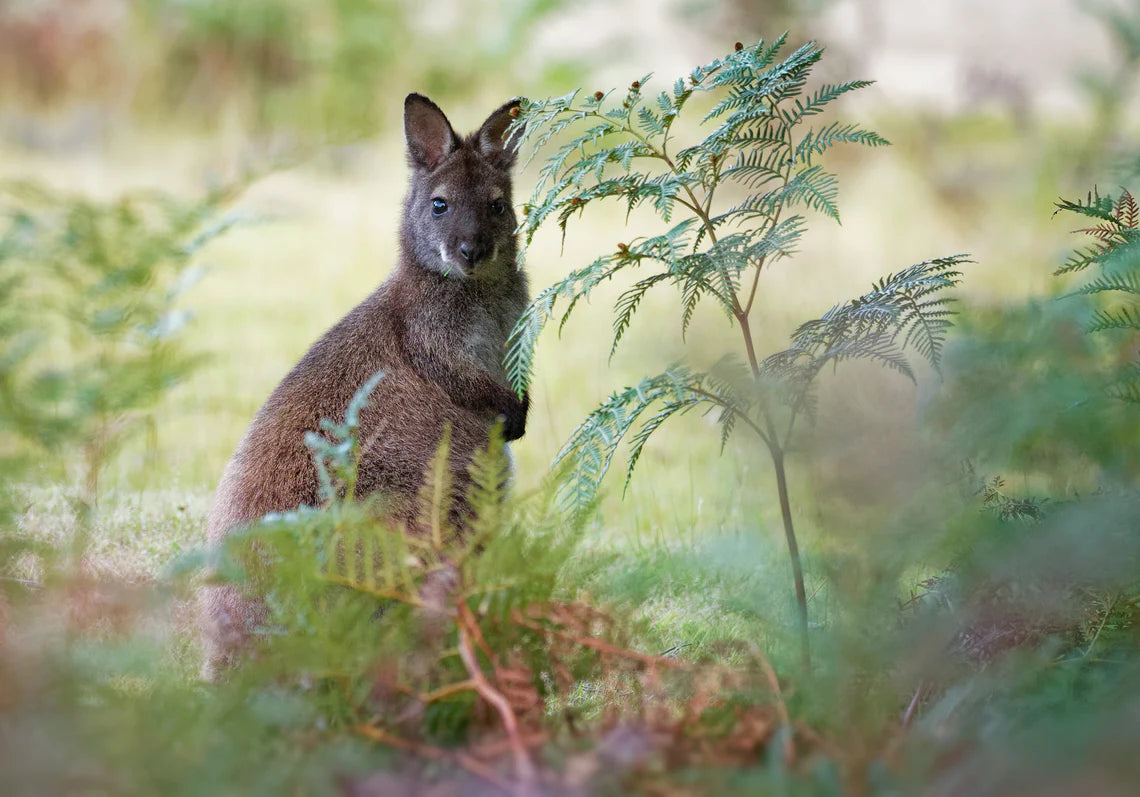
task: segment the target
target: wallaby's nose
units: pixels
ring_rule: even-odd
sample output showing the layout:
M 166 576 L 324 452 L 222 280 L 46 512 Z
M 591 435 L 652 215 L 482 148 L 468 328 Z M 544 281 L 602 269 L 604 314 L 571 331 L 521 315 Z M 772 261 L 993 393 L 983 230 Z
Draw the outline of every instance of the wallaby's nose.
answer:
M 485 248 L 481 245 L 469 242 L 462 242 L 459 247 L 460 253 L 467 264 L 473 264 L 482 258 L 485 253 Z

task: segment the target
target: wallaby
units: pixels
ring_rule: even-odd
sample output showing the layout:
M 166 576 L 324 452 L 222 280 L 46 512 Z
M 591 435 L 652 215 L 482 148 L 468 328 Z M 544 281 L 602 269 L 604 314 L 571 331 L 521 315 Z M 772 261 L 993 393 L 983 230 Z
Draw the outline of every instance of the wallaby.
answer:
M 397 269 L 382 285 L 318 340 L 276 388 L 256 415 L 223 474 L 208 521 L 208 540 L 217 546 L 234 530 L 269 513 L 318 503 L 318 474 L 302 438 L 324 418 L 341 419 L 355 391 L 377 371 L 385 373 L 361 416 L 358 496 L 379 492 L 387 517 L 415 532 L 419 519 L 418 493 L 446 428 L 450 428 L 449 471 L 461 496 L 472 454 L 488 443 L 490 428 L 501 418 L 506 441 L 522 437 L 530 401 L 510 389 L 502 362 L 506 340 L 528 302 L 526 276 L 517 266 L 511 175 L 517 139 L 503 140 L 519 102 L 510 102 L 495 110 L 475 133 L 461 139 L 437 105 L 417 93 L 405 99 L 404 121 L 411 178 L 403 209 Z M 202 676 L 211 680 L 240 653 L 264 610 L 231 586 L 204 587 L 201 605 L 206 650 Z

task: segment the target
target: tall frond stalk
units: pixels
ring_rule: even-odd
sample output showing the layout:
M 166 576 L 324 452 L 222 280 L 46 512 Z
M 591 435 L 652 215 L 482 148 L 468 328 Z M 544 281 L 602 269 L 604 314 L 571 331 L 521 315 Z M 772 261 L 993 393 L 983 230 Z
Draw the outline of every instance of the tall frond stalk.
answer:
M 800 552 L 792 516 L 785 464 L 785 442 L 791 437 L 796 417 L 793 411 L 783 442 L 780 437 L 773 419 L 766 408 L 762 408 L 767 433 L 761 436 L 766 445 L 772 460 L 781 512 L 781 517 L 791 565 L 796 601 L 801 651 L 801 665 L 806 673 L 811 671 L 811 661 L 807 598 Z M 754 275 L 749 297 L 745 305 L 741 306 L 737 296 L 733 293 L 734 315 L 740 328 L 750 369 L 754 380 L 759 383 L 762 377 L 761 366 L 757 357 L 749 318 L 763 264 L 762 259 L 754 265 Z M 710 240 L 714 240 L 715 230 L 709 229 Z M 773 226 L 778 222 L 778 212 L 773 218 Z M 705 223 L 711 225 L 706 216 Z
M 785 535 L 791 563 L 798 614 L 798 620 L 801 645 L 801 660 L 804 671 L 811 671 L 811 659 L 809 637 L 807 598 L 800 553 L 792 517 L 783 450 L 777 447 L 769 448 L 772 457 L 777 483 L 777 489 Z

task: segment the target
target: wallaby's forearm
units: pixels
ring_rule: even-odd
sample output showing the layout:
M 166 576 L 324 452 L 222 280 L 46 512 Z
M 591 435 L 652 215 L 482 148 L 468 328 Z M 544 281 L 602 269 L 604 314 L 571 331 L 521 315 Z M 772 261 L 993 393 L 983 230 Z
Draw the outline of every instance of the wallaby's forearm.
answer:
M 515 440 L 525 435 L 525 426 L 530 403 L 528 393 L 520 399 L 514 391 L 497 381 L 487 372 L 474 368 L 455 367 L 425 350 L 409 352 L 414 369 L 423 377 L 439 385 L 455 404 L 479 413 L 486 413 L 503 418 L 503 433 L 507 441 Z

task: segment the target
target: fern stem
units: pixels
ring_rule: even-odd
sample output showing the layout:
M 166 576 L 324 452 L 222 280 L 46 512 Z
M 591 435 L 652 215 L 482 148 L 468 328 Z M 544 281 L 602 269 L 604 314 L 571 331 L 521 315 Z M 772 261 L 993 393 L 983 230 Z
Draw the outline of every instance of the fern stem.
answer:
M 760 377 L 760 367 L 758 358 L 756 354 L 747 311 L 740 307 L 735 293 L 730 293 L 734 306 L 734 314 L 741 328 L 749 363 L 754 379 L 758 381 Z
M 773 441 L 763 429 L 744 412 L 728 403 L 725 402 L 724 398 L 713 393 L 698 388 L 688 387 L 689 391 L 707 398 L 715 404 L 728 410 L 744 421 L 770 448 L 773 444 Z
M 717 239 L 714 226 L 707 210 L 703 209 L 700 201 L 687 183 L 682 181 L 681 185 L 690 198 L 690 203 L 679 197 L 675 197 L 676 201 L 680 202 L 694 212 L 702 222 L 712 243 L 716 243 Z M 665 151 L 663 147 L 659 149 L 646 137 L 637 132 L 629 123 L 620 129 L 631 135 L 644 145 L 654 156 L 662 160 L 674 175 L 681 175 L 672 159 Z M 711 204 L 711 188 L 707 197 Z
M 752 283 L 747 300 L 743 308 L 743 314 L 746 316 L 750 313 L 755 299 L 762 270 L 767 258 L 767 253 L 759 258 L 755 264 L 755 270 Z M 782 206 L 775 211 L 770 223 L 773 231 L 778 225 L 782 209 Z M 784 183 L 786 187 L 788 181 L 786 177 Z
M 516 777 L 520 787 L 515 793 L 532 794 L 537 780 L 537 773 L 528 751 L 521 741 L 517 718 L 508 700 L 487 678 L 479 665 L 473 642 L 480 641 L 485 645 L 476 619 L 470 609 L 461 601 L 458 605 L 458 629 L 459 641 L 458 648 L 461 659 L 471 677 L 475 690 L 499 715 L 504 727 L 514 759 Z
M 803 575 L 802 563 L 791 513 L 783 451 L 775 446 L 769 446 L 776 474 L 778 492 L 785 534 L 792 566 L 798 612 L 798 619 L 801 641 L 801 657 L 804 673 L 811 672 L 811 662 L 808 626 L 807 598 Z
M 805 672 L 811 672 L 810 646 L 808 632 L 807 598 L 804 584 L 801 558 L 791 513 L 784 459 L 784 448 L 770 415 L 765 412 L 768 429 L 768 435 L 761 434 L 767 443 L 775 471 L 783 524 L 792 567 L 800 627 L 802 664 Z M 733 303 L 736 307 L 734 314 L 740 325 L 753 377 L 759 382 L 761 372 L 751 332 L 748 311 L 740 307 L 736 295 L 732 294 Z M 789 437 L 792 428 L 789 423 Z

